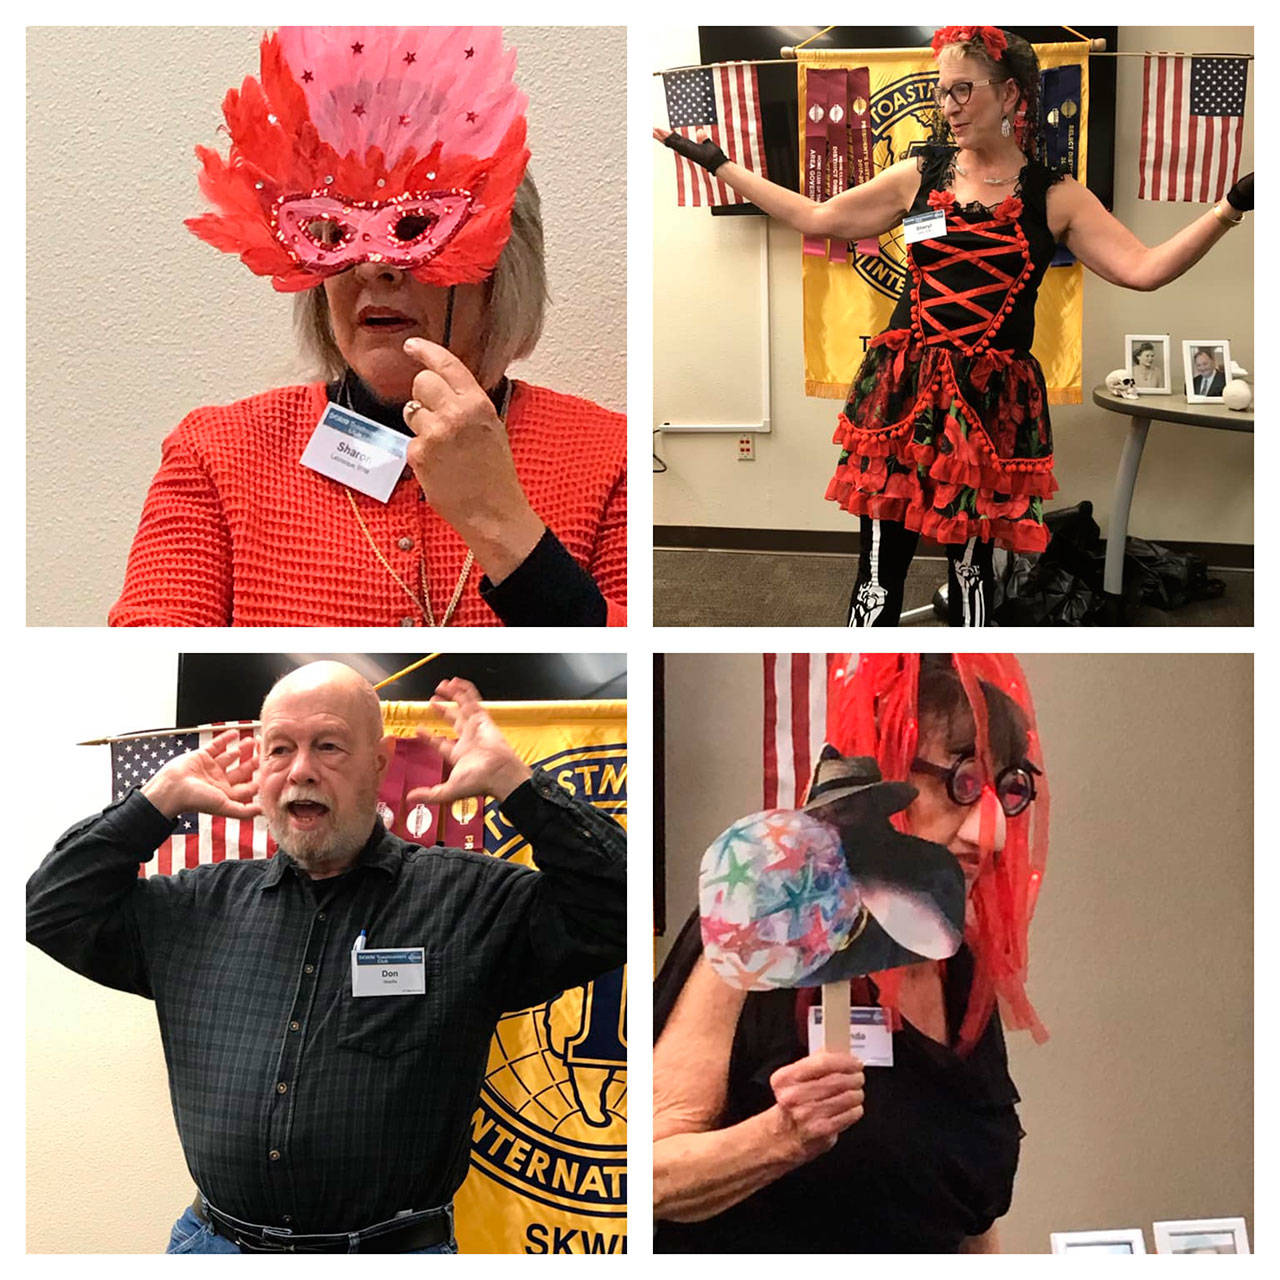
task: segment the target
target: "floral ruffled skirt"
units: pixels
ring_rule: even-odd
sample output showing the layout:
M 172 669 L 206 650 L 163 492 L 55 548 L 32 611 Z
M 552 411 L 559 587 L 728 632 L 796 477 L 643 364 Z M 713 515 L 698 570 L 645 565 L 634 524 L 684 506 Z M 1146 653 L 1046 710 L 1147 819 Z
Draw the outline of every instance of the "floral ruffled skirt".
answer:
M 964 542 L 975 536 L 1018 551 L 1042 552 L 1048 542 L 1042 503 L 1056 491 L 1045 383 L 1038 363 L 1031 355 L 991 349 L 970 357 L 946 345 L 925 344 L 908 329 L 886 331 L 872 340 L 833 438 L 843 451 L 825 496 L 852 513 L 896 522 L 944 544 Z

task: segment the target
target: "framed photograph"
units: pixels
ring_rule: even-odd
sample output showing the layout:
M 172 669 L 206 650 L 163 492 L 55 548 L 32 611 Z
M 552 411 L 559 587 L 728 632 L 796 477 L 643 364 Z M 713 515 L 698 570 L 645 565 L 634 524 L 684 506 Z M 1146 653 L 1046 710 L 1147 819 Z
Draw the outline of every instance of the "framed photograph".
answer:
M 1116 1229 L 1051 1233 L 1051 1254 L 1078 1254 L 1086 1252 L 1118 1254 L 1146 1254 L 1145 1242 L 1141 1229 L 1137 1228 Z
M 1246 1255 L 1250 1253 L 1244 1217 L 1156 1222 L 1153 1226 L 1156 1254 L 1231 1254 Z
M 1186 397 L 1187 403 L 1223 403 L 1223 394 L 1226 383 L 1230 378 L 1230 364 L 1229 343 L 1227 339 L 1203 339 L 1199 340 L 1184 340 L 1182 344 Z
M 1172 391 L 1172 382 L 1170 352 L 1170 336 L 1166 334 L 1125 334 L 1125 367 L 1128 375 L 1134 379 L 1134 388 L 1139 395 L 1169 395 Z

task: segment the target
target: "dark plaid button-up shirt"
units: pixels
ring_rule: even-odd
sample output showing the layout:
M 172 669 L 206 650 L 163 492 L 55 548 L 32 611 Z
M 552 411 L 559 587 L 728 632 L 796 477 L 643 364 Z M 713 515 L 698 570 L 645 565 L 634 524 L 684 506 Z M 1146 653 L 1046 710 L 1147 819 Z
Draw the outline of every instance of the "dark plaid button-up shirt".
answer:
M 28 939 L 50 956 L 99 983 L 155 999 L 177 1127 L 193 1181 L 215 1206 L 240 1219 L 305 1233 L 355 1231 L 405 1211 L 448 1203 L 467 1172 L 470 1126 L 497 1017 L 542 1002 L 625 961 L 625 834 L 613 820 L 537 772 L 505 800 L 502 811 L 531 843 L 538 871 L 480 854 L 407 844 L 377 824 L 354 869 L 330 881 L 310 881 L 284 853 L 269 861 L 233 861 L 142 881 L 135 872 L 174 827 L 137 791 L 63 835 L 28 884 Z M 426 994 L 353 998 L 350 954 L 361 929 L 370 949 L 425 947 Z

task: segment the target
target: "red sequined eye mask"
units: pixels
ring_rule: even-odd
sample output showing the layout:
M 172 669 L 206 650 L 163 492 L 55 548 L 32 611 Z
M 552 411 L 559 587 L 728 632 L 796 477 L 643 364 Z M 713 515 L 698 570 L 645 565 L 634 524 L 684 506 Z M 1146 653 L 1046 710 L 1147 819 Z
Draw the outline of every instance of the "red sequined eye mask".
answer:
M 492 273 L 510 236 L 512 207 L 527 164 L 525 97 L 513 81 L 515 53 L 503 48 L 501 29 L 477 27 L 286 27 L 262 41 L 260 74 L 228 92 L 222 107 L 231 144 L 229 158 L 199 146 L 201 190 L 218 211 L 186 220 L 193 233 L 224 252 L 236 253 L 255 274 L 270 276 L 277 291 L 314 289 L 324 278 L 363 261 L 387 262 L 409 270 L 422 283 L 440 286 L 482 282 Z
M 404 268 L 421 267 L 442 251 L 468 218 L 473 200 L 468 191 L 446 191 L 404 196 L 386 204 L 367 205 L 322 194 L 281 198 L 273 209 L 272 216 L 280 243 L 299 264 L 322 275 L 332 275 L 363 261 L 385 262 Z

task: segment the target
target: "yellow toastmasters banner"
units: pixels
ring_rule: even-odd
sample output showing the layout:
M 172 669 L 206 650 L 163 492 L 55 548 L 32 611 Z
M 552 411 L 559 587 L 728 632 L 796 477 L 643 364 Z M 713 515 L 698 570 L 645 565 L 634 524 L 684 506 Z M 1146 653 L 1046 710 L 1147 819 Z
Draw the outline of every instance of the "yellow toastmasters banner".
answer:
M 463 1253 L 625 1253 L 626 1245 L 626 970 L 619 969 L 544 1005 L 504 1016 L 498 1023 L 472 1128 L 471 1171 L 455 1200 L 457 1238 Z M 491 717 L 524 760 L 547 771 L 560 785 L 626 823 L 626 702 L 485 703 Z M 532 865 L 528 844 L 491 802 L 483 814 L 483 849 L 493 856 Z M 419 728 L 448 733 L 442 718 L 428 703 L 383 702 L 385 730 L 399 738 L 412 738 Z M 448 844 L 450 814 L 441 816 Z M 452 816 L 465 821 L 472 816 L 463 809 Z
M 806 395 L 844 399 L 871 337 L 884 330 L 908 275 L 901 226 L 879 239 L 879 254 L 856 253 L 846 258 L 842 247 L 830 253 L 808 243 L 802 260 Z M 851 85 L 869 85 L 866 100 L 853 95 L 847 104 L 850 141 L 849 186 L 866 172 L 876 173 L 907 156 L 910 144 L 927 138 L 934 108 L 930 91 L 937 77 L 936 64 L 929 49 L 802 51 L 798 57 L 800 162 L 805 167 L 810 71 L 849 70 Z M 1033 353 L 1042 365 L 1051 403 L 1081 402 L 1082 266 L 1051 266 L 1040 288 Z M 1048 72 L 1045 99 L 1046 128 L 1063 139 L 1062 155 L 1074 160 L 1074 174 L 1082 184 L 1086 178 L 1088 98 L 1088 45 L 1073 42 L 1035 45 L 1042 72 Z

